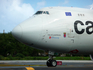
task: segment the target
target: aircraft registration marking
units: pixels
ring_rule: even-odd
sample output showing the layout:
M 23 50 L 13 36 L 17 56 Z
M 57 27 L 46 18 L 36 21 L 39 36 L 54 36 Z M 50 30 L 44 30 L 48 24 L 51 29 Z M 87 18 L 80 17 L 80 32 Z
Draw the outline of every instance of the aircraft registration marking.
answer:
M 85 14 L 78 14 L 78 16 L 85 16 Z

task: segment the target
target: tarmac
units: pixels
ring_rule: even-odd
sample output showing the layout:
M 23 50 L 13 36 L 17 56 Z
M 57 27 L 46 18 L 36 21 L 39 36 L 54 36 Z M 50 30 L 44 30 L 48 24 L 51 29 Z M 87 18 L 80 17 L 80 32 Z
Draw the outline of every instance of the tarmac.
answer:
M 0 63 L 0 70 L 93 70 L 93 61 L 89 60 L 59 60 L 57 61 L 62 61 L 62 65 L 58 65 L 57 67 L 47 67 L 46 65 L 46 61 L 48 60 L 1 60 Z

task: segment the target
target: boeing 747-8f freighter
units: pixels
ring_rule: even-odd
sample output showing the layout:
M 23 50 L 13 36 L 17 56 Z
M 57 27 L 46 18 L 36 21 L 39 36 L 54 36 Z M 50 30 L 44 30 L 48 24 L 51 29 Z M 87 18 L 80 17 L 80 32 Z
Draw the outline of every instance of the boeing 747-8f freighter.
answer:
M 79 54 L 89 54 L 92 60 L 93 56 L 93 10 L 79 8 L 67 7 L 47 7 L 38 11 L 31 17 L 20 24 L 13 29 L 12 33 L 15 38 L 21 42 L 27 45 L 32 47 L 37 48 L 44 50 L 49 51 L 49 58 L 46 64 L 48 65 L 46 66 L 51 66 L 56 67 L 57 65 L 57 61 L 53 59 L 54 52 L 64 53 Z

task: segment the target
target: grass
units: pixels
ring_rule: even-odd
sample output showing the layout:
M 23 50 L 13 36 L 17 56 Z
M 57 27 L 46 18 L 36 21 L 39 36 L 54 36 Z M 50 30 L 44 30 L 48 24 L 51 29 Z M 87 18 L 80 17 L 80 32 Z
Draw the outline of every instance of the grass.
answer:
M 57 57 L 54 59 L 59 60 L 90 60 L 90 57 Z
M 50 57 L 37 57 L 39 56 L 33 57 L 30 56 L 26 57 L 1 57 L 0 60 L 46 60 Z M 53 59 L 58 60 L 91 60 L 90 57 L 56 57 Z

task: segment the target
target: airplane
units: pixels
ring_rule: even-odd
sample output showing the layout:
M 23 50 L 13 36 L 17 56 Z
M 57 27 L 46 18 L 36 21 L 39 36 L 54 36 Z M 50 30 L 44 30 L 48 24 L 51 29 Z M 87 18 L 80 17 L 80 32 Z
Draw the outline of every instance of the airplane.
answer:
M 93 38 L 92 40 L 93 34 L 93 10 L 81 8 L 71 7 L 47 7 L 38 11 L 31 17 L 26 20 L 18 25 L 12 30 L 12 34 L 16 39 L 25 44 L 31 47 L 37 48 L 40 49 L 47 51 L 49 51 L 48 54 L 49 54 L 49 58 L 46 63 L 47 66 L 50 67 L 56 67 L 57 65 L 57 61 L 53 59 L 54 53 L 55 52 L 63 53 L 78 54 L 89 54 L 91 59 L 93 60 Z

